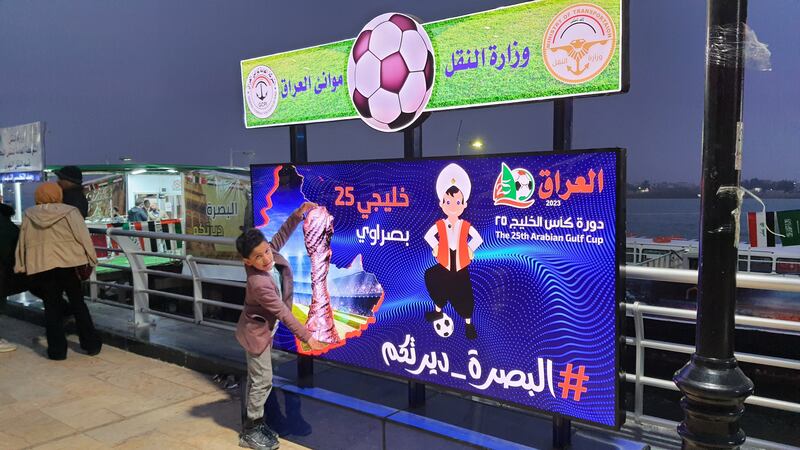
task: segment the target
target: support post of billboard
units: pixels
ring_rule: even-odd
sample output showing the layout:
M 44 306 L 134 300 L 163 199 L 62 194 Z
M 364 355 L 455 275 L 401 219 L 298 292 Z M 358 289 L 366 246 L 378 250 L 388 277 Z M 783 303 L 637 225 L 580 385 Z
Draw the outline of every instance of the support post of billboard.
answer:
M 307 142 L 306 125 L 293 125 L 289 127 L 290 135 L 290 157 L 292 163 L 304 163 L 308 161 Z M 301 387 L 313 387 L 314 362 L 311 356 L 300 354 L 297 359 L 298 385 Z
M 570 150 L 572 147 L 572 132 L 573 102 L 572 98 L 556 99 L 554 105 L 553 132 L 553 146 L 554 150 Z M 552 444 L 554 449 L 565 449 L 571 446 L 571 420 L 562 416 L 557 414 L 552 417 Z
M 418 158 L 422 158 L 422 125 L 418 124 L 417 126 L 411 127 L 404 130 L 404 158 L 409 159 Z
M 308 162 L 306 125 L 293 125 L 289 127 L 290 131 L 290 160 L 293 162 Z
M 558 99 L 554 101 L 553 140 L 553 146 L 554 150 L 571 150 L 572 142 L 573 98 L 565 98 L 563 99 Z
M 684 396 L 681 403 L 686 418 L 677 428 L 683 440 L 683 448 L 739 448 L 747 439 L 738 422 L 744 412 L 744 401 L 752 393 L 754 385 L 741 370 L 734 355 L 734 345 L 737 259 L 739 238 L 739 210 L 741 203 L 739 192 L 741 164 L 742 110 L 744 65 L 743 51 L 748 0 L 727 1 L 708 0 L 708 13 L 704 127 L 703 138 L 700 258 L 698 280 L 698 307 L 696 334 L 696 350 L 687 364 L 675 374 L 674 380 Z
M 409 159 L 422 158 L 422 126 L 419 122 L 417 125 L 404 130 L 404 158 Z M 426 384 L 413 381 L 408 381 L 408 403 L 410 408 L 416 408 L 424 405 L 426 397 Z

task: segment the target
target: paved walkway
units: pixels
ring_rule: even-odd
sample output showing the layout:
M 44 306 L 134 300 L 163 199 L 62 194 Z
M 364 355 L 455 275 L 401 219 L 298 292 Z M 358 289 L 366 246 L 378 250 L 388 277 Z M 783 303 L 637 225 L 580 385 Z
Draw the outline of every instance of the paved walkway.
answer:
M 46 358 L 44 331 L 41 327 L 0 315 L 0 336 L 20 346 L 15 352 L 0 353 L 0 449 L 38 448 L 45 449 L 91 449 L 108 448 L 131 449 L 187 449 L 192 448 L 237 449 L 240 410 L 238 394 L 223 390 L 206 375 L 167 363 L 126 352 L 106 345 L 98 356 L 92 357 L 80 353 L 75 336 L 70 336 L 70 350 L 66 361 L 51 361 Z M 280 448 L 289 450 L 306 448 L 282 439 Z

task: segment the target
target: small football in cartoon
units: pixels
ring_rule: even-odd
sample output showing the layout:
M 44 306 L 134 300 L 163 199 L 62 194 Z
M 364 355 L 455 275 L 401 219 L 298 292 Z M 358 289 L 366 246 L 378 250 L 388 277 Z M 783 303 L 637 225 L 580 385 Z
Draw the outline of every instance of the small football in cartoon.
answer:
M 454 328 L 454 324 L 451 318 L 447 314 L 443 313 L 442 317 L 434 321 L 433 324 L 435 332 L 441 337 L 446 338 L 452 335 Z

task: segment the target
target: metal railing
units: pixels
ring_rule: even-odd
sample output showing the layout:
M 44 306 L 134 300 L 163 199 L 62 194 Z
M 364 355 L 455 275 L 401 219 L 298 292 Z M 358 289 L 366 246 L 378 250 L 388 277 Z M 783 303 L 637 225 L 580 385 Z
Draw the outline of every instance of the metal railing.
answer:
M 691 355 L 695 350 L 694 346 L 645 338 L 645 319 L 654 320 L 677 320 L 696 324 L 697 310 L 670 308 L 648 305 L 637 301 L 631 304 L 626 304 L 626 315 L 633 318 L 635 331 L 633 336 L 625 336 L 626 344 L 633 347 L 635 354 L 634 373 L 625 373 L 625 381 L 634 385 L 634 409 L 627 414 L 635 423 L 652 425 L 674 429 L 678 424 L 672 421 L 644 414 L 644 387 L 650 387 L 673 391 L 680 391 L 671 379 L 663 379 L 645 375 L 645 350 L 668 351 L 687 355 Z M 664 269 L 629 266 L 621 268 L 627 278 L 643 280 L 691 284 L 697 284 L 698 274 L 697 270 Z M 775 291 L 800 292 L 800 278 L 742 273 L 737 273 L 737 287 Z M 742 315 L 735 315 L 735 322 L 737 327 L 755 328 L 765 332 L 794 333 L 800 335 L 800 322 L 773 319 Z M 797 371 L 800 379 L 800 360 L 737 352 L 735 356 L 739 362 Z M 800 413 L 800 403 L 753 395 L 746 399 L 746 404 L 795 413 Z M 748 445 L 753 445 L 759 448 L 782 448 L 785 447 L 768 441 L 748 438 Z
M 97 286 L 122 288 L 133 291 L 134 328 L 145 333 L 150 325 L 148 314 L 155 314 L 207 326 L 233 330 L 234 324 L 204 319 L 203 304 L 241 311 L 243 306 L 205 298 L 202 294 L 204 283 L 244 288 L 246 283 L 202 276 L 198 264 L 208 264 L 242 267 L 240 261 L 195 257 L 188 255 L 143 251 L 131 238 L 159 239 L 220 245 L 234 245 L 234 239 L 124 230 L 117 228 L 91 229 L 92 234 L 105 234 L 120 248 L 96 247 L 100 250 L 122 253 L 129 259 L 133 285 L 98 281 L 94 273 L 90 279 L 92 299 L 115 305 L 121 304 L 98 299 Z M 635 335 L 626 337 L 626 343 L 635 349 L 635 369 L 633 373 L 626 373 L 624 379 L 635 386 L 634 409 L 629 414 L 635 422 L 661 426 L 676 423 L 644 414 L 644 387 L 651 387 L 674 391 L 678 390 L 671 379 L 661 379 L 645 375 L 645 351 L 650 350 L 668 351 L 688 355 L 694 352 L 693 346 L 645 338 L 645 320 L 676 320 L 690 322 L 696 321 L 696 311 L 654 306 L 637 302 L 626 305 L 626 315 L 634 319 Z M 697 270 L 669 269 L 653 267 L 629 266 L 621 268 L 621 272 L 630 279 L 697 284 Z M 800 292 L 800 277 L 737 273 L 737 287 L 790 292 Z M 800 334 L 800 322 L 736 315 L 736 326 L 757 328 L 769 332 L 791 332 Z M 155 295 L 183 302 L 190 302 L 193 306 L 193 317 L 187 317 L 150 309 L 149 295 Z M 180 279 L 192 282 L 192 295 L 177 294 L 148 288 L 148 276 L 155 276 Z M 735 353 L 738 361 L 773 367 L 800 371 L 800 361 L 746 353 Z M 190 275 L 146 268 L 144 256 L 156 256 L 182 262 L 188 266 Z M 800 403 L 751 395 L 746 403 L 779 410 L 800 413 Z M 127 267 L 100 262 L 99 266 L 127 270 Z M 758 442 L 767 447 L 776 447 L 765 441 L 750 440 L 751 443 Z
M 96 272 L 89 280 L 91 299 L 107 304 L 127 306 L 118 302 L 99 299 L 98 287 L 132 290 L 134 318 L 133 322 L 134 332 L 137 336 L 147 335 L 151 324 L 149 315 L 153 314 L 202 325 L 231 330 L 235 329 L 235 324 L 205 319 L 203 306 L 208 305 L 240 311 L 244 309 L 242 305 L 205 298 L 203 294 L 203 285 L 211 284 L 245 289 L 247 283 L 203 276 L 198 264 L 242 267 L 241 261 L 196 257 L 189 254 L 167 253 L 155 252 L 143 250 L 132 238 L 138 238 L 172 241 L 192 242 L 215 245 L 235 246 L 235 239 L 229 238 L 186 235 L 157 232 L 124 230 L 119 228 L 96 229 L 90 228 L 91 234 L 108 236 L 112 243 L 112 247 L 94 247 L 98 250 L 123 254 L 127 257 L 130 267 L 101 261 L 97 266 L 123 271 L 131 271 L 132 285 L 97 280 Z M 193 314 L 189 317 L 156 310 L 150 308 L 150 295 L 191 303 Z M 151 276 L 191 281 L 191 295 L 178 294 L 149 288 L 149 280 Z M 190 275 L 148 268 L 144 260 L 144 256 L 152 256 L 180 262 L 188 267 Z

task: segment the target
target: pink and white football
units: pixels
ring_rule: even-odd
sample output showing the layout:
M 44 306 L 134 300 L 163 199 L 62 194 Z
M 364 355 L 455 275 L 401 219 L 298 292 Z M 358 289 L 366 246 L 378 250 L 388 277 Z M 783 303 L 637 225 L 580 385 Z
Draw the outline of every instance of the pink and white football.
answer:
M 434 80 L 435 62 L 431 42 L 425 30 L 415 19 L 401 13 L 385 13 L 371 20 L 358 35 L 351 50 L 348 65 L 348 89 L 354 106 L 363 120 L 371 127 L 380 131 L 399 131 L 412 124 L 423 112 L 431 96 Z

